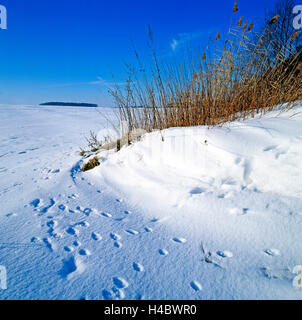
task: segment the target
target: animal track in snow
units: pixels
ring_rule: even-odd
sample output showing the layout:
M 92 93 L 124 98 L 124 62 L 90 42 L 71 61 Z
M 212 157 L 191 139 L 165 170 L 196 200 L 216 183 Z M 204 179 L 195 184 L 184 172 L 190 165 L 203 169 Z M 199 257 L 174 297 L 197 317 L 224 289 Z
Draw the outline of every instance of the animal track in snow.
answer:
M 74 246 L 77 247 L 81 246 L 81 243 L 79 241 L 75 240 L 73 243 Z
M 224 251 L 217 251 L 217 255 L 223 258 L 229 258 L 233 256 L 232 252 L 226 250 Z
M 76 227 L 76 226 L 85 227 L 89 227 L 90 226 L 88 222 L 86 221 L 83 221 L 79 222 L 73 225 Z
M 86 216 L 89 216 L 91 214 L 92 210 L 91 208 L 85 208 L 83 212 Z
M 96 241 L 98 241 L 102 239 L 101 235 L 95 232 L 94 231 L 91 235 L 91 238 Z
M 6 215 L 7 218 L 12 217 L 18 216 L 17 215 L 16 213 L 9 213 L 7 214 Z
M 32 243 L 40 243 L 43 241 L 38 237 L 32 237 L 31 240 Z
M 144 268 L 141 264 L 137 263 L 133 263 L 133 267 L 135 271 L 139 272 L 143 272 L 144 270 Z
M 63 278 L 67 278 L 68 280 L 76 273 L 80 273 L 84 271 L 84 266 L 79 259 L 75 259 L 75 257 L 74 256 L 70 256 L 72 257 L 63 260 L 63 266 L 59 273 Z
M 106 300 L 113 300 L 113 296 L 111 292 L 105 289 L 102 291 L 103 298 Z
M 140 233 L 137 231 L 132 229 L 128 229 L 124 231 L 132 235 L 137 235 Z
M 41 199 L 34 199 L 34 200 L 30 202 L 30 205 L 36 209 L 40 206 L 38 205 L 41 205 Z
M 192 189 L 189 193 L 192 195 L 196 195 L 201 194 L 205 192 L 205 190 L 199 187 L 196 187 Z
M 114 285 L 119 288 L 121 289 L 125 288 L 129 286 L 128 282 L 124 279 L 120 277 L 114 277 L 113 280 Z
M 79 252 L 80 255 L 83 256 L 87 256 L 91 255 L 90 251 L 86 249 L 80 249 Z
M 116 241 L 115 243 L 114 241 L 114 246 L 117 248 L 121 248 L 122 247 L 122 243 L 118 241 Z
M 58 224 L 57 221 L 53 220 L 51 220 L 47 222 L 46 225 L 50 228 L 55 228 L 57 225 Z
M 121 236 L 115 233 L 111 233 L 110 236 L 110 238 L 117 241 L 117 240 L 121 240 Z
M 79 233 L 78 229 L 77 229 L 73 227 L 68 227 L 66 231 L 67 233 L 71 235 L 78 236 Z
M 184 238 L 178 237 L 174 237 L 172 240 L 177 243 L 182 243 L 183 244 L 187 242 L 188 241 Z
M 57 221 L 53 220 L 51 220 L 46 223 L 46 224 L 49 229 L 48 228 L 48 232 L 52 237 L 57 238 L 59 238 L 63 236 L 59 233 L 55 232 L 55 228 L 57 225 L 58 224 Z
M 202 286 L 199 282 L 195 281 L 192 281 L 190 284 L 191 287 L 196 291 L 200 291 L 202 290 Z
M 160 255 L 166 256 L 170 253 L 165 249 L 159 249 L 159 251 L 158 251 Z
M 93 210 L 90 208 L 82 208 L 81 206 L 77 206 L 76 209 L 78 211 L 86 215 L 87 216 L 89 216 L 92 212 Z
M 66 206 L 62 204 L 58 205 L 58 207 L 61 211 L 65 211 L 66 210 Z
M 49 201 L 49 205 L 44 207 L 45 208 L 40 209 L 41 214 L 44 214 L 48 212 L 50 208 L 51 209 L 55 204 L 55 200 L 52 198 L 50 198 Z
M 112 215 L 111 214 L 102 212 L 101 215 L 107 218 L 112 218 Z
M 74 250 L 74 248 L 70 246 L 65 246 L 64 249 L 66 252 L 73 252 Z
M 267 255 L 274 256 L 278 256 L 280 255 L 280 251 L 277 249 L 271 248 L 273 249 L 267 249 L 264 251 Z
M 123 299 L 125 298 L 125 294 L 123 290 L 115 287 L 113 287 L 112 290 L 117 300 L 118 299 Z
M 52 252 L 53 252 L 54 248 L 53 250 L 53 246 L 51 240 L 48 238 L 43 238 L 43 241 L 48 249 Z

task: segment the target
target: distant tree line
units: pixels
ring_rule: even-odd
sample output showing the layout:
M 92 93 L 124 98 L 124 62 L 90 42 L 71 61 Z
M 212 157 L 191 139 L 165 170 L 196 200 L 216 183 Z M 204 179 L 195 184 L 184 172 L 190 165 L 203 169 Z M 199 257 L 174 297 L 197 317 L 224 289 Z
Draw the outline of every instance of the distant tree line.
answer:
M 64 102 L 45 102 L 47 103 L 42 103 L 39 105 L 44 106 L 70 106 L 87 107 L 98 107 L 98 105 L 97 104 L 85 103 L 80 103 Z

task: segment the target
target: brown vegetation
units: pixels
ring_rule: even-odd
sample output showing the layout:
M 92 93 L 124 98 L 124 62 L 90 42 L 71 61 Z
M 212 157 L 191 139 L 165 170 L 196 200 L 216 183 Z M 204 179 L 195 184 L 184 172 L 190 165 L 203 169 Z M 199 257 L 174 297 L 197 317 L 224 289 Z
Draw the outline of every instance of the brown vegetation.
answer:
M 153 59 L 149 74 L 142 66 L 139 56 L 135 51 L 138 63 L 138 69 L 130 68 L 126 87 L 117 85 L 111 92 L 120 110 L 120 120 L 128 123 L 129 130 L 140 128 L 149 131 L 174 127 L 205 125 L 212 126 L 252 116 L 259 112 L 264 113 L 272 110 L 273 106 L 280 105 L 283 110 L 287 110 L 293 106 L 295 101 L 302 99 L 302 73 L 297 71 L 302 67 L 296 41 L 299 35 L 292 30 L 290 37 L 282 38 L 282 28 L 280 34 L 274 33 L 274 25 L 279 23 L 280 16 L 273 16 L 266 24 L 264 30 L 261 34 L 254 32 L 254 21 L 244 21 L 243 17 L 238 16 L 237 0 L 233 10 L 233 19 L 236 25 L 231 25 L 224 41 L 219 31 L 213 45 L 204 52 L 186 52 L 187 58 L 177 63 L 160 63 L 153 44 L 153 36 L 150 29 L 149 34 Z

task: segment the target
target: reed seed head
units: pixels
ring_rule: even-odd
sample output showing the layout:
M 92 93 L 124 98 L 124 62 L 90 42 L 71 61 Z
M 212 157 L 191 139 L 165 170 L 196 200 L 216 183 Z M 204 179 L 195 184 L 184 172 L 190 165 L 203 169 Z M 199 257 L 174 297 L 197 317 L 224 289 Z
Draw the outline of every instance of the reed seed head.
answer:
M 234 4 L 233 11 L 233 13 L 236 13 L 238 11 L 238 7 L 237 0 L 236 0 Z
M 272 18 L 271 19 L 268 23 L 270 25 L 271 25 L 275 24 L 279 17 L 280 19 L 280 16 L 278 15 L 276 15 Z
M 239 19 L 239 20 L 237 24 L 238 27 L 242 26 L 242 17 L 243 19 L 242 15 Z
M 290 39 L 293 40 L 295 40 L 300 32 L 301 31 L 295 31 L 297 32 L 293 33 Z

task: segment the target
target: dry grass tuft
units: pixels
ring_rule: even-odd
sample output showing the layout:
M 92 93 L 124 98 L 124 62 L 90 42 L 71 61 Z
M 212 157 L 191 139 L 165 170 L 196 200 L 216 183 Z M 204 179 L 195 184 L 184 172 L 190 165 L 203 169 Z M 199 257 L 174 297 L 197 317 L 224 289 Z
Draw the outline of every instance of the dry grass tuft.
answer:
M 95 157 L 91 159 L 85 164 L 83 166 L 81 170 L 84 172 L 92 169 L 95 168 L 95 167 L 100 165 L 100 163 L 97 156 L 95 156 Z
M 202 125 L 214 126 L 238 119 L 244 119 L 260 112 L 265 113 L 272 110 L 273 106 L 279 105 L 285 110 L 292 108 L 294 101 L 302 100 L 302 72 L 297 72 L 297 66 L 302 60 L 302 54 L 293 49 L 294 40 L 298 33 L 295 33 L 277 53 L 272 49 L 274 41 L 278 41 L 272 33 L 270 42 L 263 40 L 271 31 L 266 29 L 260 34 L 255 33 L 253 21 L 248 25 L 246 20 L 242 27 L 243 17 L 240 17 L 235 26 L 231 26 L 224 40 L 218 31 L 213 45 L 204 52 L 187 52 L 188 58 L 176 63 L 169 62 L 165 64 L 160 62 L 156 53 L 151 30 L 149 32 L 152 61 L 149 70 L 143 67 L 139 55 L 135 52 L 138 63 L 138 68 L 129 67 L 127 84 L 123 87 L 119 85 L 110 90 L 119 108 L 121 121 L 126 121 L 130 131 L 141 128 L 149 132 L 157 129 L 161 130 L 165 128 Z M 236 1 L 233 10 L 233 15 L 237 14 L 238 6 Z M 279 17 L 275 16 L 268 23 L 277 23 Z

